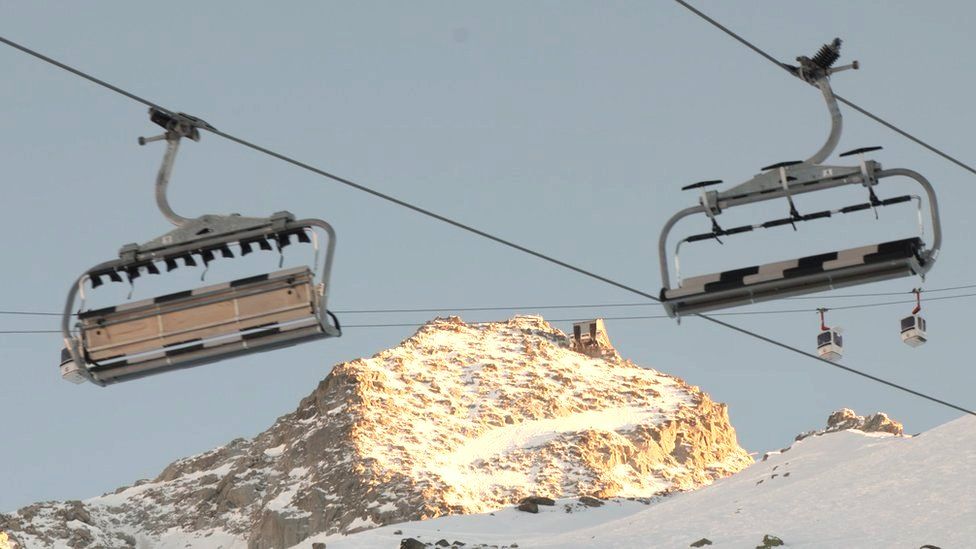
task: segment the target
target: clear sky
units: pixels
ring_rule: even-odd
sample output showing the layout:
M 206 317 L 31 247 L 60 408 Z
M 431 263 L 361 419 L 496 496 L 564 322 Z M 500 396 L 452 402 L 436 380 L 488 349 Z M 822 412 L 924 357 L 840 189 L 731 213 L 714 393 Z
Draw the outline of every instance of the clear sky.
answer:
M 695 202 L 680 186 L 703 179 L 744 180 L 769 163 L 809 157 L 827 135 L 827 115 L 817 91 L 786 74 L 672 2 L 330 3 L 0 3 L 0 33 L 173 109 L 198 115 L 219 128 L 650 292 L 660 289 L 655 245 L 661 226 L 672 213 Z M 71 385 L 58 378 L 58 335 L 0 335 L 0 512 L 39 500 L 85 498 L 158 473 L 168 462 L 265 429 L 312 390 L 333 364 L 390 348 L 413 332 L 404 328 L 348 329 L 342 338 L 105 388 Z M 163 146 L 137 147 L 136 136 L 156 133 L 142 106 L 6 47 L 0 47 L 0 85 L 3 259 L 0 275 L 0 310 L 60 311 L 70 282 L 87 267 L 113 257 L 123 243 L 149 240 L 170 229 L 154 205 L 152 186 Z M 489 306 L 640 302 L 640 298 L 409 212 L 208 134 L 200 143 L 185 143 L 173 177 L 171 203 L 183 215 L 236 212 L 263 216 L 282 209 L 332 222 L 339 234 L 331 307 L 338 309 Z M 973 163 L 972 3 L 771 1 L 695 3 L 783 61 L 812 52 L 836 35 L 845 39 L 843 63 L 859 58 L 863 70 L 836 75 L 835 91 Z M 668 320 L 607 320 L 610 336 L 625 357 L 686 379 L 727 404 L 743 445 L 753 452 L 782 447 L 798 432 L 818 427 L 836 407 L 886 411 L 917 433 L 960 414 L 692 318 L 678 325 Z M 931 342 L 913 351 L 898 340 L 898 321 L 910 305 L 837 312 L 830 319 L 846 328 L 847 364 L 974 408 L 970 310 L 976 300 L 958 299 L 926 304 Z M 907 167 L 925 174 L 940 192 L 945 238 L 942 257 L 925 283 L 930 289 L 976 283 L 971 267 L 971 206 L 976 198 L 976 178 L 848 109 L 839 150 L 883 144 L 875 158 L 887 167 Z M 737 239 L 724 247 L 708 242 L 687 253 L 689 275 L 913 235 L 912 212 L 892 207 L 876 223 L 870 215 Z M 728 321 L 812 351 L 818 320 L 811 313 L 729 317 Z M 659 306 L 546 312 L 553 317 L 660 315 Z M 0 330 L 57 328 L 58 318 L 0 316 Z M 750 310 L 810 308 L 881 300 L 825 298 L 821 301 L 772 302 Z M 433 315 L 348 315 L 344 324 L 421 322 Z M 864 192 L 855 189 L 826 201 L 798 198 L 800 209 L 862 201 Z M 907 279 L 855 289 L 859 292 L 908 291 L 919 282 Z M 752 212 L 758 221 L 783 216 L 787 205 L 770 203 Z M 508 313 L 465 313 L 465 320 L 498 320 Z M 215 264 L 211 274 L 233 276 L 236 266 Z M 704 231 L 705 220 L 680 226 L 685 233 Z M 895 182 L 883 195 L 901 194 L 907 187 Z

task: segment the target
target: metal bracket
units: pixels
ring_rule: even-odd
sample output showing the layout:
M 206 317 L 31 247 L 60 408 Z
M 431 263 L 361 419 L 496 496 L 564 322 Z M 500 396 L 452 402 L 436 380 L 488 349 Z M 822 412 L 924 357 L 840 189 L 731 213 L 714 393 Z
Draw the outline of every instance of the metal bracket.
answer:
M 865 153 L 874 151 L 881 150 L 882 146 L 874 146 L 872 147 L 863 147 L 842 153 L 838 156 L 843 157 L 857 154 L 859 158 L 859 166 L 862 179 L 862 184 L 868 189 L 869 195 L 869 202 L 876 219 L 880 218 L 879 217 L 877 206 L 881 203 L 874 191 L 873 186 L 878 184 L 877 178 L 875 174 L 875 163 L 865 160 Z
M 205 241 L 215 236 L 227 236 L 247 231 L 268 227 L 274 230 L 280 230 L 289 222 L 294 221 L 295 217 L 289 212 L 278 212 L 270 218 L 250 217 L 244 217 L 237 214 L 232 214 L 227 216 L 217 215 L 204 215 L 195 219 L 190 219 L 175 229 L 159 237 L 140 245 L 133 243 L 123 246 L 119 253 L 121 259 L 135 261 L 137 255 L 151 255 L 155 252 L 186 244 Z

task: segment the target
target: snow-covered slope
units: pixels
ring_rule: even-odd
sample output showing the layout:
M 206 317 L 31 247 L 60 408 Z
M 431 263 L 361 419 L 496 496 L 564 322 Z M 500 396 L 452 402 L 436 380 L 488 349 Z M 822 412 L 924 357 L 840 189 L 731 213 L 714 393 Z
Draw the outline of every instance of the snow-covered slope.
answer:
M 976 418 L 964 417 L 914 437 L 849 430 L 810 436 L 732 476 L 703 489 L 662 498 L 645 506 L 637 502 L 617 501 L 593 510 L 576 505 L 569 514 L 560 501 L 537 516 L 508 509 L 491 514 L 440 518 L 385 527 L 345 537 L 318 536 L 297 547 L 310 547 L 313 541 L 326 542 L 329 549 L 396 547 L 407 536 L 428 543 L 444 540 L 465 542 L 466 549 L 483 545 L 528 548 L 586 548 L 687 547 L 705 537 L 713 544 L 707 547 L 745 548 L 761 546 L 764 536 L 773 535 L 785 541 L 785 547 L 835 548 L 916 548 L 928 545 L 945 549 L 976 546 Z
M 0 518 L 0 528 L 30 547 L 184 547 L 281 549 L 319 533 L 353 532 L 389 523 L 498 509 L 527 496 L 644 496 L 698 487 L 738 471 L 752 462 L 737 442 L 724 405 L 712 402 L 706 394 L 680 380 L 622 359 L 605 338 L 578 353 L 569 338 L 539 317 L 516 317 L 506 322 L 468 325 L 456 318 L 434 320 L 396 347 L 369 358 L 339 364 L 297 408 L 252 440 L 239 439 L 209 452 L 174 462 L 157 477 L 90 500 L 36 504 Z

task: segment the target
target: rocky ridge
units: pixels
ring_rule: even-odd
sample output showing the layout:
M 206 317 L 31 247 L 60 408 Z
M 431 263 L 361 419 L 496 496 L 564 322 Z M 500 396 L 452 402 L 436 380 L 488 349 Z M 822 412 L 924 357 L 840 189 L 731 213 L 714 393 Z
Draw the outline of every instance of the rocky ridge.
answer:
M 852 409 L 844 408 L 832 413 L 828 416 L 826 426 L 821 429 L 803 432 L 795 436 L 794 442 L 798 442 L 810 437 L 819 437 L 827 434 L 845 431 L 859 431 L 863 433 L 904 437 L 903 425 L 899 422 L 890 418 L 885 412 L 879 412 L 866 416 L 859 416 Z M 793 446 L 788 446 L 776 451 L 765 452 L 761 461 L 766 461 L 772 456 L 784 453 L 790 450 Z
M 799 441 L 810 436 L 818 436 L 828 433 L 849 430 L 856 430 L 868 433 L 887 433 L 900 436 L 904 435 L 903 425 L 899 422 L 891 419 L 885 412 L 879 412 L 866 416 L 859 416 L 852 409 L 844 408 L 831 413 L 828 417 L 826 427 L 823 429 L 805 432 L 796 436 L 795 440 Z
M 0 529 L 26 547 L 244 547 L 261 549 L 290 547 L 315 534 L 359 531 L 380 525 L 452 514 L 483 512 L 515 503 L 527 496 L 572 497 L 648 496 L 699 487 L 742 469 L 753 461 L 738 444 L 725 407 L 681 380 L 624 360 L 605 339 L 598 354 L 573 352 L 571 339 L 540 318 L 527 316 L 496 323 L 466 324 L 457 318 L 435 319 L 396 347 L 369 358 L 339 364 L 295 410 L 252 439 L 238 439 L 212 451 L 174 462 L 157 477 L 86 501 L 39 503 L 0 517 Z

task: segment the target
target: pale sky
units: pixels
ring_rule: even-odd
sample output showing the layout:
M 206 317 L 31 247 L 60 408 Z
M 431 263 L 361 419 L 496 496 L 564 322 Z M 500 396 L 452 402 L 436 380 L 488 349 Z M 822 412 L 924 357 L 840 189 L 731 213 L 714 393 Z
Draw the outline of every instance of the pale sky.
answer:
M 820 146 L 828 131 L 826 110 L 816 90 L 789 76 L 671 1 L 645 2 L 195 3 L 0 3 L 1 34 L 166 106 L 204 118 L 218 128 L 651 293 L 660 289 L 655 243 L 664 220 L 696 200 L 679 187 L 705 178 L 739 182 L 774 162 L 806 158 Z M 337 363 L 380 352 L 412 334 L 412 328 L 348 328 L 342 338 L 103 388 L 71 385 L 58 377 L 59 335 L 0 335 L 0 512 L 41 500 L 87 498 L 157 474 L 170 462 L 261 431 L 294 408 Z M 152 186 L 163 145 L 138 147 L 136 137 L 155 133 L 144 107 L 7 47 L 0 47 L 3 193 L 0 222 L 5 234 L 0 310 L 60 311 L 70 283 L 89 266 L 114 257 L 123 243 L 150 240 L 170 229 L 153 202 Z M 185 143 L 172 180 L 173 209 L 185 216 L 234 212 L 262 216 L 283 209 L 330 221 L 339 232 L 331 306 L 340 309 L 467 307 L 641 302 L 640 298 L 359 193 L 206 133 L 200 143 Z M 845 39 L 842 62 L 859 59 L 863 70 L 835 75 L 835 91 L 967 161 L 976 162 L 970 147 L 974 6 L 967 2 L 696 2 L 695 4 L 783 61 L 811 53 L 837 35 Z M 796 433 L 819 427 L 834 408 L 887 412 L 917 433 L 961 414 L 701 321 L 689 318 L 679 326 L 669 320 L 607 320 L 609 335 L 625 358 L 684 378 L 726 404 L 743 446 L 757 452 L 785 446 Z M 968 331 L 973 298 L 927 303 L 930 343 L 914 351 L 898 340 L 898 322 L 911 305 L 838 311 L 829 318 L 846 329 L 846 364 L 971 408 L 975 406 Z M 925 283 L 927 289 L 976 284 L 971 265 L 969 210 L 976 197 L 976 177 L 845 108 L 845 132 L 837 152 L 869 145 L 886 147 L 873 156 L 886 167 L 914 168 L 932 181 L 940 195 L 945 236 L 942 255 Z M 703 243 L 683 257 L 689 275 L 911 236 L 915 229 L 911 210 L 891 208 L 878 223 L 869 215 L 736 239 L 725 246 Z M 818 322 L 812 313 L 726 317 L 731 322 L 812 352 Z M 658 304 L 639 307 L 544 311 L 552 319 L 659 315 Z M 839 299 L 767 303 L 746 310 L 796 309 L 878 302 L 889 298 Z M 433 314 L 345 314 L 343 324 L 422 323 Z M 59 318 L 0 315 L 0 330 L 56 329 Z M 809 210 L 863 201 L 862 190 L 797 201 Z M 907 292 L 920 282 L 904 279 L 836 293 Z M 786 204 L 766 203 L 756 222 L 786 215 Z M 502 319 L 515 312 L 463 313 L 465 321 Z M 207 278 L 237 273 L 235 264 L 215 265 Z M 687 235 L 708 228 L 700 218 L 678 228 Z M 879 192 L 892 197 L 911 187 L 895 182 Z M 199 273 L 187 272 L 174 286 L 196 283 Z

